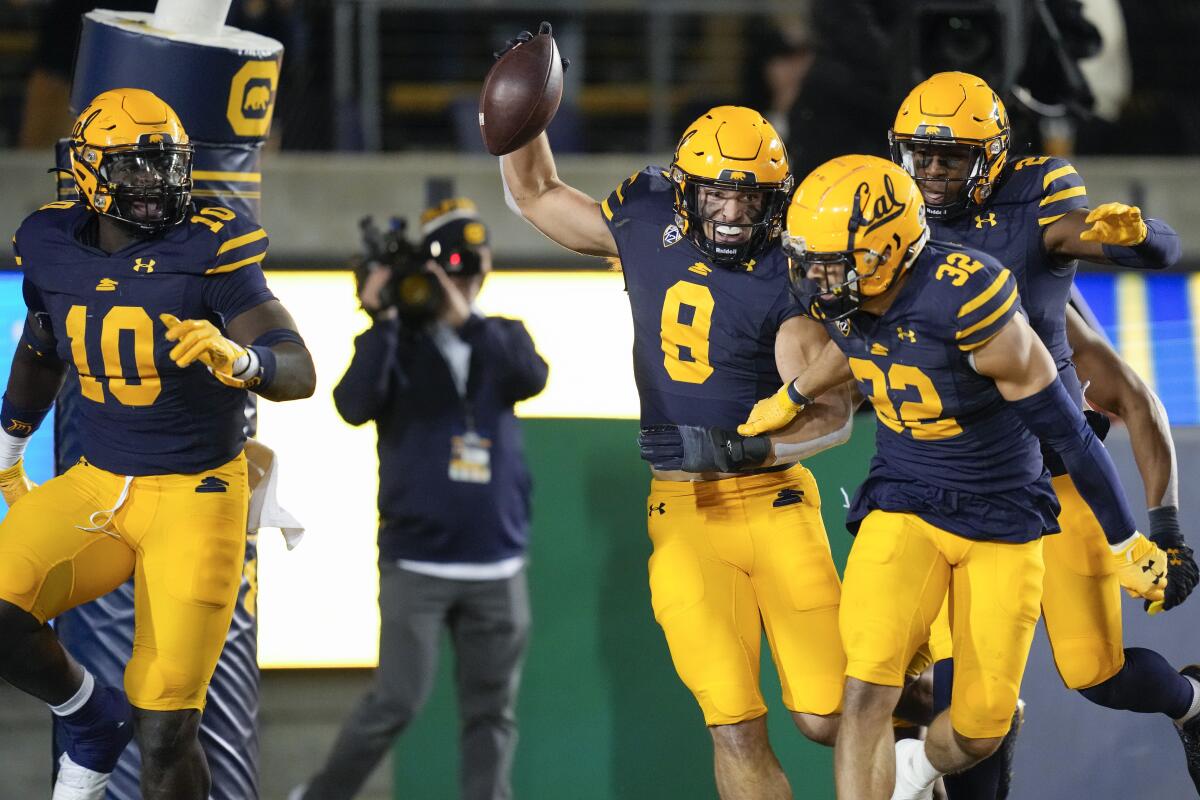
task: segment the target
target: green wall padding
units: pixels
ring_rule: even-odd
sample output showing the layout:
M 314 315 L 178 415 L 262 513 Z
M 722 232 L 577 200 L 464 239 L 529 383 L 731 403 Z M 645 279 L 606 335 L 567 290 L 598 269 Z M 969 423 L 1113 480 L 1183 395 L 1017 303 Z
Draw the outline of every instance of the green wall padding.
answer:
M 649 472 L 636 453 L 636 422 L 611 420 L 526 420 L 523 427 L 535 485 L 530 574 L 534 621 L 518 712 L 520 740 L 514 773 L 514 792 L 522 800 L 650 800 L 715 798 L 710 739 L 697 706 L 674 672 L 665 642 L 651 612 L 646 565 L 650 550 L 645 524 Z M 452 652 L 444 639 L 437 685 L 429 704 L 397 744 L 393 760 L 395 796 L 404 800 L 458 797 L 457 708 L 454 701 Z M 780 702 L 778 680 L 763 642 L 763 679 L 771 738 L 797 798 L 833 799 L 832 751 L 809 743 L 796 731 Z M 826 527 L 840 569 L 851 541 L 844 528 L 844 490 L 851 495 L 864 475 L 873 449 L 873 419 L 859 418 L 851 443 L 807 461 L 820 483 Z

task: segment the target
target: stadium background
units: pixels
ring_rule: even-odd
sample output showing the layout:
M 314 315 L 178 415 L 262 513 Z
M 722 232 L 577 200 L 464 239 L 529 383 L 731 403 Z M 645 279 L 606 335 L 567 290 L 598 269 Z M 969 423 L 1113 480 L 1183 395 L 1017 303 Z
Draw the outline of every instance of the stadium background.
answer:
M 356 221 L 363 214 L 417 216 L 427 198 L 451 192 L 474 197 L 491 226 L 501 271 L 489 279 L 481 304 L 489 311 L 524 318 L 551 366 L 551 386 L 522 409 L 536 488 L 531 559 L 535 625 L 520 707 L 522 740 L 515 773 L 517 796 L 610 798 L 713 796 L 707 735 L 688 692 L 677 682 L 648 601 L 644 560 L 646 474 L 634 450 L 636 404 L 628 365 L 631 331 L 620 278 L 545 241 L 503 206 L 495 160 L 475 153 L 473 107 L 491 49 L 547 15 L 572 61 L 566 103 L 553 133 L 561 174 L 597 198 L 644 163 L 664 163 L 676 132 L 697 111 L 713 101 L 755 102 L 755 70 L 765 45 L 762 28 L 801 32 L 815 81 L 834 44 L 819 37 L 859 14 L 896 21 L 889 3 L 603 2 L 500 9 L 490 2 L 286 2 L 237 3 L 245 19 L 276 20 L 271 32 L 287 44 L 272 150 L 263 156 L 263 221 L 272 236 L 272 287 L 294 313 L 313 349 L 321 380 L 314 400 L 285 407 L 260 404 L 260 436 L 281 454 L 284 502 L 311 530 L 301 549 L 285 554 L 278 536 L 260 538 L 260 663 L 263 677 L 262 797 L 278 798 L 320 758 L 374 658 L 374 435 L 336 418 L 329 392 L 348 362 L 353 335 L 367 323 L 357 311 L 349 272 L 340 269 L 357 249 Z M 1195 41 L 1200 15 L 1192 5 L 1166 1 L 1086 4 L 1090 12 L 1116 7 L 1124 25 L 1131 85 L 1113 118 L 1091 120 L 1069 130 L 1033 121 L 1026 128 L 1032 151 L 1044 145 L 1073 149 L 1092 198 L 1132 201 L 1172 222 L 1185 238 L 1185 268 L 1200 264 L 1200 98 L 1183 76 L 1197 71 L 1160 55 L 1199 58 L 1173 42 Z M 1161 780 L 1155 793 L 1164 798 L 1190 793 L 1174 734 L 1159 720 L 1104 713 L 1062 689 L 1040 634 L 1027 674 L 1028 725 L 1018 750 L 1016 797 L 1139 797 L 1150 774 Z M 1165 276 L 1094 272 L 1080 277 L 1080 286 L 1114 344 L 1164 398 L 1180 450 L 1184 521 L 1200 518 L 1190 476 L 1200 461 L 1200 276 L 1178 268 Z M 0 228 L 14 229 L 20 218 L 53 196 L 52 152 L 29 142 L 20 150 L 38 68 L 53 76 L 37 32 L 52 2 L 0 2 Z M 455 715 L 446 652 L 437 693 L 372 785 L 370 797 L 454 797 Z M 0 689 L 0 761 L 7 772 L 0 798 L 40 796 L 50 763 L 45 709 Z M 870 452 L 872 421 L 861 418 L 852 443 L 810 462 L 821 481 L 828 532 L 840 564 L 850 542 L 842 527 L 843 491 L 853 492 Z M 801 797 L 832 797 L 828 752 L 806 744 L 791 728 L 779 705 L 769 658 L 763 661 L 775 748 Z M 1197 613 L 1191 605 L 1151 622 L 1126 603 L 1127 641 L 1156 647 L 1178 664 L 1198 660 L 1190 650 Z M 22 317 L 18 275 L 0 275 L 0 330 L 10 348 Z M 829 127 L 881 125 L 852 106 L 821 106 Z M 1119 429 L 1113 447 L 1135 507 L 1142 505 L 1139 482 Z M 42 433 L 30 474 L 44 480 L 51 473 L 50 443 Z M 868 138 L 880 142 L 894 103 L 885 99 L 882 126 Z M 908 73 L 898 66 L 888 76 L 903 84 Z M 975 3 L 1002 12 L 1014 3 Z M 855 84 L 871 97 L 870 75 Z

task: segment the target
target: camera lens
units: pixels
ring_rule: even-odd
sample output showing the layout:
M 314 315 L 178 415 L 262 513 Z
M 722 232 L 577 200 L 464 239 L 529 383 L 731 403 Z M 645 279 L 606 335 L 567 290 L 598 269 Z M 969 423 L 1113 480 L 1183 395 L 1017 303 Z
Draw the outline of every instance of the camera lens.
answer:
M 953 70 L 969 72 L 990 81 L 1002 77 L 1003 57 L 1000 38 L 1003 34 L 1004 19 L 993 10 L 974 11 L 958 8 L 945 10 L 925 10 L 919 18 L 917 46 L 917 63 L 923 77 L 936 72 Z

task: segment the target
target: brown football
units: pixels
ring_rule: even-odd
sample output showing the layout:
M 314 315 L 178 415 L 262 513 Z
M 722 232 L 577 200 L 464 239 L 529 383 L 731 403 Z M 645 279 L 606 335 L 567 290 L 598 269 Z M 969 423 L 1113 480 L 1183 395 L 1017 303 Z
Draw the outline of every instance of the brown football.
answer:
M 528 42 L 516 46 L 496 61 L 486 76 L 480 99 L 478 120 L 482 137 L 488 152 L 497 156 L 509 153 L 525 145 L 544 131 L 554 116 L 561 101 L 563 89 L 563 70 L 560 55 L 552 35 L 539 33 Z

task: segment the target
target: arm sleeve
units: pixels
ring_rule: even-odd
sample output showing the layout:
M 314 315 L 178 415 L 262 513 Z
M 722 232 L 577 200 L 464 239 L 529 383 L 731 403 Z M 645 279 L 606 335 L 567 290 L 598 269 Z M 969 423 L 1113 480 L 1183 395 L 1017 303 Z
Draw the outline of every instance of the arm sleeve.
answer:
M 397 386 L 402 392 L 407 386 L 407 381 L 395 368 L 399 349 L 400 327 L 398 320 L 380 320 L 356 338 L 354 355 L 346 372 L 333 391 L 335 406 L 344 420 L 352 425 L 360 425 L 377 418 L 391 398 L 393 386 Z
M 1182 245 L 1178 233 L 1168 224 L 1160 219 L 1145 219 L 1147 230 L 1146 239 L 1140 244 L 1132 246 L 1125 246 L 1106 244 L 1102 245 L 1103 254 L 1116 265 L 1136 269 L 1165 269 L 1176 264 L 1182 255 Z
M 264 273 L 259 265 L 253 264 L 233 271 L 210 275 L 204 278 L 201 291 L 205 306 L 215 312 L 226 322 L 237 317 L 242 313 L 263 303 L 276 298 L 267 285 Z
M 1087 192 L 1082 178 L 1072 164 L 1060 158 L 1050 158 L 1045 162 L 1041 178 L 1041 195 L 1039 200 L 1037 221 L 1041 228 L 1056 221 L 1072 210 L 1088 206 Z
M 1001 331 L 1008 322 L 1021 308 L 1016 281 L 1008 269 L 1000 267 L 976 270 L 965 285 L 967 299 L 957 309 L 955 339 L 960 350 L 968 352 L 980 347 Z
M 1084 414 L 1074 405 L 1060 377 L 1033 396 L 1009 403 L 1027 427 L 1044 443 L 1060 455 L 1074 484 L 1097 518 L 1110 544 L 1123 542 L 1136 532 L 1136 526 L 1114 465 L 1104 446 L 1088 424 Z
M 484 318 L 473 316 L 463 328 L 462 337 L 474 348 L 479 348 L 485 355 L 487 364 L 498 371 L 504 394 L 512 404 L 534 396 L 544 389 L 548 376 L 548 365 L 537 351 L 533 341 L 524 325 L 520 321 L 500 318 Z

